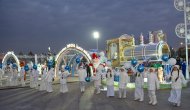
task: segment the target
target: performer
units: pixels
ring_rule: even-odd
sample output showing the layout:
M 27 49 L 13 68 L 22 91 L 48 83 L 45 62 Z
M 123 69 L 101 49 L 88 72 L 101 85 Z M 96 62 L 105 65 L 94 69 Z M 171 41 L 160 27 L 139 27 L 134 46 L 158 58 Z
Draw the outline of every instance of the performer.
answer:
M 114 95 L 114 73 L 112 69 L 112 68 L 109 67 L 107 70 L 106 77 L 107 91 L 107 97 L 113 97 Z
M 87 73 L 85 69 L 84 70 L 82 64 L 77 71 L 78 75 L 79 75 L 80 87 L 81 92 L 84 92 L 85 90 L 85 78 L 87 77 Z
M 17 67 L 13 67 L 13 72 L 12 70 L 13 74 L 12 72 L 13 76 L 12 85 L 15 86 L 19 85 L 18 84 L 18 72 Z
M 33 67 L 33 79 L 34 83 L 33 81 L 34 87 L 34 88 L 38 89 L 38 85 L 39 71 L 37 70 L 37 66 L 35 64 Z
M 47 87 L 46 85 L 47 89 L 47 92 L 53 92 L 52 86 L 52 82 L 54 79 L 54 75 L 55 73 L 54 68 L 51 68 L 48 72 L 46 77 L 47 83 Z
M 68 92 L 67 81 L 67 77 L 72 73 L 69 73 L 69 71 L 64 69 L 64 68 L 61 69 L 60 80 L 60 91 L 61 93 L 65 93 Z
M 135 99 L 133 100 L 137 100 L 142 101 L 144 100 L 144 89 L 143 91 L 144 83 L 144 73 L 142 72 L 143 73 L 137 72 L 135 74 L 135 94 L 134 95 Z
M 21 67 L 20 74 L 21 81 L 21 85 L 23 88 L 26 84 L 25 83 L 24 76 L 25 78 L 25 72 L 24 67 Z
M 12 68 L 10 64 L 7 64 L 7 67 L 5 68 L 5 72 L 7 75 L 7 79 L 6 84 L 7 86 L 11 86 L 12 82 L 13 73 L 12 75 L 13 71 L 12 73 Z
M 34 88 L 34 81 L 33 70 L 32 67 L 29 71 L 30 79 L 30 88 Z
M 103 72 L 103 65 L 99 65 L 97 69 L 96 68 L 96 73 L 95 71 L 93 78 L 94 76 L 94 85 L 96 89 L 96 94 L 99 94 L 101 91 L 100 92 L 101 80 Z
M 119 98 L 126 98 L 126 92 L 127 92 L 126 88 L 127 84 L 129 81 L 129 77 L 127 73 L 128 72 L 126 72 L 124 67 L 122 67 L 120 68 L 119 77 Z M 122 94 L 123 94 L 123 95 L 122 96 Z
M 174 104 L 174 106 L 178 106 L 176 107 L 180 106 L 181 102 L 181 94 L 182 84 L 186 84 L 187 83 L 183 75 L 181 70 L 179 70 L 179 65 L 174 65 L 173 69 L 172 70 L 170 75 L 169 76 L 171 79 L 172 84 L 171 82 L 171 89 L 172 87 L 170 94 L 170 98 L 169 96 L 168 101 Z
M 46 90 L 46 79 L 47 73 L 46 68 L 42 68 L 42 73 L 41 78 L 40 89 L 39 90 L 41 91 Z
M 148 90 L 148 94 L 150 99 L 149 104 L 156 105 L 157 103 L 156 93 L 155 92 L 157 91 L 155 90 L 160 88 L 159 83 L 157 76 L 156 72 L 155 74 L 155 70 L 152 66 L 149 70 L 149 74 L 148 72 L 147 77 L 148 82 L 147 80 Z
M 4 73 L 4 70 L 2 68 L 2 64 L 0 64 L 0 87 L 3 86 L 2 81 Z

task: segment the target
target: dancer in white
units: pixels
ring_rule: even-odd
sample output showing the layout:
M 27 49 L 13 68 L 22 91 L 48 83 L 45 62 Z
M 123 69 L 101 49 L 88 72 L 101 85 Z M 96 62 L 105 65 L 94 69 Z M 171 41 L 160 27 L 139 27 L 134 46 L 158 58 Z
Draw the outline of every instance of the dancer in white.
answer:
M 181 70 L 179 70 L 179 65 L 174 65 L 174 66 L 169 76 L 167 76 L 171 78 L 171 83 L 172 81 L 171 85 L 171 89 L 172 88 L 170 93 L 170 97 L 168 99 L 169 102 L 173 103 L 174 106 L 180 106 L 181 102 L 181 96 L 182 84 L 186 84 L 187 83 L 183 75 Z
M 152 66 L 149 70 L 149 74 L 148 72 L 147 77 L 148 82 L 147 80 L 148 90 L 148 94 L 150 99 L 149 104 L 156 105 L 157 103 L 156 92 L 156 88 L 158 90 L 160 88 L 158 78 L 156 72 L 155 74 L 155 70 Z
M 13 67 L 13 72 L 12 70 L 13 74 L 12 85 L 15 86 L 19 85 L 18 84 L 18 72 L 17 67 Z
M 112 69 L 112 68 L 109 67 L 107 70 L 106 77 L 107 91 L 107 97 L 113 97 L 114 95 L 114 73 Z
M 2 64 L 0 64 L 0 87 L 3 86 L 2 82 L 4 73 L 4 70 L 2 68 Z
M 77 71 L 78 75 L 79 75 L 80 87 L 81 92 L 84 92 L 85 90 L 85 79 L 87 76 L 87 74 L 86 69 L 83 69 L 83 65 L 82 67 L 81 65 Z
M 47 73 L 46 68 L 43 68 L 42 70 L 41 79 L 40 86 L 39 90 L 41 91 L 46 90 L 46 79 Z
M 96 72 L 93 77 L 94 77 L 94 85 L 96 89 L 96 94 L 99 94 L 101 92 L 100 89 L 101 83 L 101 79 L 103 72 L 102 73 L 103 67 L 102 65 L 99 65 L 96 70 Z
M 120 68 L 119 77 L 119 98 L 126 98 L 126 92 L 127 92 L 126 88 L 127 84 L 129 81 L 129 77 L 127 73 L 128 72 L 126 72 L 124 67 L 122 67 Z
M 69 92 L 68 91 L 67 82 L 67 78 L 71 73 L 68 72 L 68 70 L 63 69 L 61 70 L 60 79 L 60 92 L 63 93 Z
M 54 68 L 51 68 L 48 72 L 46 77 L 47 85 L 46 84 L 47 89 L 46 87 L 47 92 L 53 92 L 52 85 L 52 80 L 53 82 L 55 71 L 54 73 Z
M 137 72 L 135 74 L 136 79 L 135 77 L 135 89 L 134 98 L 135 96 L 134 100 L 143 101 L 144 99 L 144 92 L 143 88 L 144 84 L 144 73 L 142 72 L 143 73 Z
M 25 83 L 25 78 L 24 80 L 25 74 L 24 66 L 23 68 L 22 66 L 20 72 L 21 84 L 23 88 L 26 84 Z
M 35 64 L 33 67 L 33 79 L 34 83 L 33 81 L 34 87 L 36 89 L 38 89 L 38 85 L 39 71 L 37 70 L 37 66 Z
M 30 81 L 30 88 L 34 88 L 34 81 L 33 70 L 32 67 L 29 71 Z

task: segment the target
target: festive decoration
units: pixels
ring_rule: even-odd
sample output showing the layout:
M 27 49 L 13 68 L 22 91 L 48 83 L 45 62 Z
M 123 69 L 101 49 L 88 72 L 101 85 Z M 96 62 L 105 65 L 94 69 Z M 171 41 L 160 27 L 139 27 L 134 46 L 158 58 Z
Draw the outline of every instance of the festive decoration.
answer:
M 144 71 L 144 65 L 143 64 L 139 64 L 137 68 L 137 69 L 140 73 Z
M 138 63 L 136 59 L 132 59 L 131 62 L 132 65 L 134 66 Z
M 76 58 L 76 63 L 79 64 L 80 62 L 80 58 Z
M 37 65 L 33 65 L 33 69 L 37 70 Z
M 86 82 L 90 82 L 90 77 L 86 77 L 85 80 Z
M 28 71 L 29 70 L 29 66 L 27 65 L 25 65 L 24 68 L 25 71 Z
M 3 66 L 1 62 L 0 64 L 0 68 L 2 69 L 2 65 Z
M 65 65 L 65 70 L 66 70 L 70 71 L 70 67 L 67 65 L 66 67 Z
M 97 54 L 95 53 L 94 52 L 91 56 L 93 60 L 94 59 L 98 58 Z
M 175 60 L 177 59 L 171 58 L 168 60 L 168 64 L 171 65 L 175 65 L 177 61 Z
M 23 60 L 22 62 L 21 60 L 20 65 L 20 67 L 23 67 L 25 65 Z
M 114 75 L 114 81 L 119 82 L 119 75 Z
M 169 60 L 169 56 L 167 55 L 162 55 L 162 59 L 165 63 L 166 62 Z
M 14 63 L 12 66 L 12 68 L 16 69 L 17 67 L 18 66 Z

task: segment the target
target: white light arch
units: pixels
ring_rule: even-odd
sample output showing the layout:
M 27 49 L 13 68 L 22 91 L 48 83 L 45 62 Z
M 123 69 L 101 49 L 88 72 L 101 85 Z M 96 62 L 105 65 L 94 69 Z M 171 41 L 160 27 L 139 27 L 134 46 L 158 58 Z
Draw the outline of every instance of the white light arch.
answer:
M 2 64 L 5 65 L 6 65 L 7 60 L 12 57 L 13 59 L 14 57 L 14 61 L 15 60 L 18 67 L 18 70 L 20 70 L 20 62 L 18 58 L 14 53 L 13 51 L 8 51 L 10 52 L 7 52 L 2 61 Z
M 65 57 L 63 56 L 67 54 L 67 50 L 68 51 L 74 50 L 82 54 L 87 60 L 87 62 L 91 62 L 91 57 L 89 53 L 87 51 L 80 47 L 76 44 L 69 44 L 65 47 L 57 54 L 55 59 L 56 63 L 55 68 L 55 74 L 56 72 L 55 76 L 56 75 L 59 69 L 59 66 L 62 60 L 62 58 Z

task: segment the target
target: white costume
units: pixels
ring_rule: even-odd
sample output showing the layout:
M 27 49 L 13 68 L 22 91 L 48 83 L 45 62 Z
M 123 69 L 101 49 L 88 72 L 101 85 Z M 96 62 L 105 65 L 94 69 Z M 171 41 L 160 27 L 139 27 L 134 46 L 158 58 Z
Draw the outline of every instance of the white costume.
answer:
M 34 88 L 38 89 L 38 84 L 39 72 L 36 68 L 36 71 L 34 68 L 32 72 L 34 73 L 32 73 L 33 75 L 33 80 Z
M 87 74 L 86 69 L 83 69 L 82 65 L 78 70 L 77 72 L 79 76 L 80 86 L 81 93 L 82 92 L 86 91 L 85 90 L 85 81 L 86 83 L 85 79 L 87 76 Z
M 13 75 L 12 84 L 10 85 L 17 86 L 18 84 L 18 73 L 17 69 L 13 69 Z
M 96 89 L 97 92 L 95 93 L 98 94 L 100 93 L 101 79 L 103 73 L 102 72 L 103 68 L 102 65 L 99 65 L 97 69 L 97 71 L 95 75 L 94 77 L 93 75 L 94 79 L 94 85 Z
M 122 94 L 123 94 L 123 98 L 126 98 L 126 92 L 127 92 L 126 88 L 127 84 L 129 81 L 129 77 L 127 73 L 128 72 L 126 72 L 124 67 L 120 68 L 124 71 L 120 71 L 119 74 L 119 98 L 122 98 Z
M 60 75 L 60 91 L 61 93 L 65 93 L 68 92 L 67 81 L 67 77 L 72 73 L 70 73 L 66 70 L 64 71 L 62 71 Z
M 47 91 L 48 92 L 53 92 L 52 85 L 52 81 L 54 77 L 54 72 L 55 74 L 54 69 L 55 68 L 51 68 L 48 72 L 46 77 L 47 85 L 46 83 Z
M 2 79 L 4 74 L 4 70 L 0 68 L 0 87 L 3 86 L 2 83 Z
M 186 84 L 186 81 L 183 75 L 181 70 L 180 69 L 178 74 L 178 69 L 177 71 L 173 71 L 170 75 L 172 84 L 171 82 L 171 89 L 172 87 L 170 94 L 170 98 L 169 96 L 168 101 L 176 105 L 176 106 L 180 106 L 181 100 L 181 94 L 182 84 Z M 177 65 L 176 67 L 178 68 Z
M 135 83 L 135 89 L 134 98 L 135 96 L 134 100 L 136 100 L 143 101 L 144 99 L 144 92 L 143 88 L 144 84 L 144 78 L 143 73 L 140 73 L 138 72 L 134 75 L 136 76 Z
M 46 90 L 46 80 L 47 72 L 45 68 L 43 71 L 43 74 L 41 76 L 41 81 L 39 90 L 42 91 L 42 90 Z
M 5 74 L 6 72 L 7 76 L 6 86 L 11 86 L 13 77 L 12 67 L 9 65 L 5 68 Z
M 29 70 L 30 82 L 30 88 L 34 88 L 34 79 L 33 74 L 33 70 L 31 70 L 33 69 Z
M 21 84 L 24 88 L 25 84 L 25 80 L 24 79 L 25 75 L 25 71 L 23 67 L 22 67 L 20 71 L 21 83 Z
M 107 89 L 107 97 L 112 96 L 114 96 L 114 73 L 112 69 L 113 68 L 108 68 L 106 75 L 106 79 Z
M 149 68 L 153 70 L 153 72 L 149 72 L 147 75 L 147 80 L 148 90 L 148 94 L 150 99 L 149 104 L 156 105 L 157 103 L 156 92 L 155 94 L 156 89 L 159 89 L 160 88 L 158 79 L 157 75 L 154 71 L 154 68 Z

